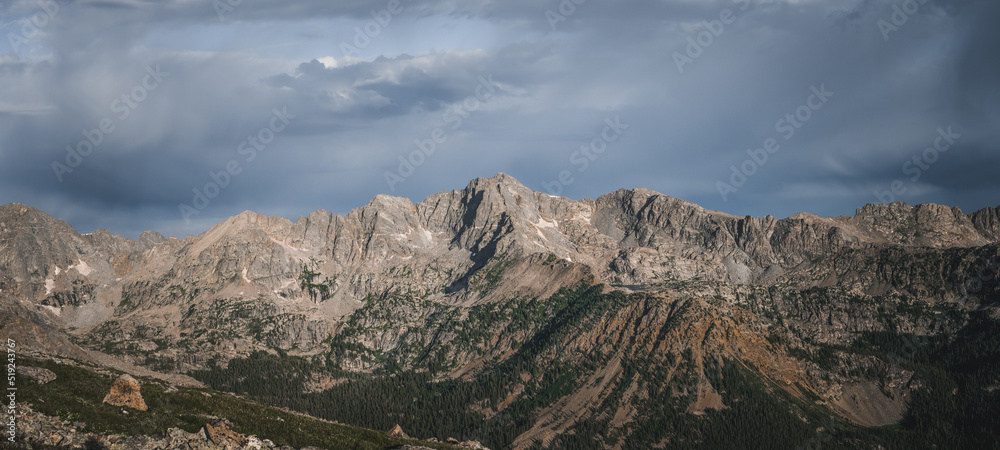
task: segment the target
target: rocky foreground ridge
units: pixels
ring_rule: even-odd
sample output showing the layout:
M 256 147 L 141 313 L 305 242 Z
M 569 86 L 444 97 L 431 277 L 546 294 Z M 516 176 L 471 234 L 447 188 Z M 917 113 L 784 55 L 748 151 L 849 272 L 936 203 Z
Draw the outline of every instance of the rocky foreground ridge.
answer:
M 858 349 L 888 335 L 905 337 L 902 347 L 917 354 L 933 339 L 959 336 L 973 323 L 997 319 L 1000 226 L 1000 207 L 968 213 L 941 205 L 866 205 L 850 217 L 823 218 L 803 212 L 785 219 L 732 216 L 645 189 L 620 190 L 597 198 L 578 201 L 532 191 L 508 175 L 472 180 L 465 189 L 438 193 L 416 204 L 407 199 L 380 195 L 346 215 L 318 211 L 294 221 L 244 212 L 197 236 L 178 239 L 147 232 L 134 241 L 101 230 L 85 235 L 34 208 L 13 203 L 0 207 L 0 309 L 4 331 L 39 351 L 91 359 L 94 351 L 175 376 L 223 369 L 258 352 L 301 358 L 324 369 L 303 374 L 302 390 L 320 396 L 353 379 L 342 374 L 427 373 L 435 380 L 479 380 L 509 364 L 524 371 L 503 382 L 503 398 L 467 407 L 486 422 L 502 416 L 534 389 L 545 389 L 541 380 L 572 365 L 589 368 L 548 404 L 531 406 L 531 418 L 506 445 L 551 444 L 589 420 L 603 421 L 603 446 L 623 445 L 649 415 L 648 377 L 634 372 L 661 368 L 687 415 L 731 409 L 719 378 L 735 361 L 797 399 L 809 399 L 842 420 L 868 426 L 902 422 L 921 382 L 913 365 Z M 581 298 L 600 299 L 573 314 L 565 315 Z

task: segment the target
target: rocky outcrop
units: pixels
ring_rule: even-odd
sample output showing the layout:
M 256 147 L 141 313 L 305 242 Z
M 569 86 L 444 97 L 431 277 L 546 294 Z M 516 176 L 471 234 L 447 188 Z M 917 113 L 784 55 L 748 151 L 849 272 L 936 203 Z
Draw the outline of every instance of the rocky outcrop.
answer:
M 387 432 L 388 437 L 403 439 L 411 439 L 403 430 L 400 425 L 396 424 L 392 429 Z
M 142 257 L 144 251 L 164 242 L 165 238 L 154 232 L 146 232 L 139 240 L 135 241 L 101 230 L 86 234 L 79 234 L 68 224 L 26 205 L 13 203 L 0 206 L 0 244 L 4 251 L 0 253 L 0 288 L 5 294 L 58 308 L 68 305 L 78 307 L 96 300 L 98 286 L 112 283 L 132 270 Z
M 0 336 L 13 339 L 21 349 L 87 360 L 87 352 L 72 342 L 56 323 L 36 306 L 27 301 L 20 300 L 13 296 L 0 292 Z M 0 279 L 4 274 L 0 272 Z
M 24 366 L 17 366 L 16 371 L 17 375 L 23 376 L 39 384 L 46 384 L 57 379 L 56 374 L 50 370 L 43 368 Z
M 993 239 L 981 235 L 972 221 L 957 207 L 951 208 L 943 205 L 927 204 L 913 206 L 897 202 L 888 204 L 870 204 L 858 210 L 857 215 L 844 222 L 859 229 L 876 242 L 938 248 L 965 247 L 980 246 L 990 243 Z
M 73 424 L 59 419 L 36 412 L 28 403 L 17 403 L 15 417 L 17 436 L 14 443 L 8 443 L 6 433 L 3 440 L 12 448 L 24 449 L 41 448 L 106 448 L 109 443 L 106 437 L 98 434 L 81 432 L 78 430 L 84 426 L 81 422 Z M 4 407 L 0 411 L 0 419 L 5 425 L 12 419 L 8 414 L 8 408 Z
M 1000 206 L 983 208 L 969 215 L 969 218 L 979 233 L 983 236 L 995 242 L 1000 241 Z
M 141 411 L 146 411 L 147 407 L 141 395 L 141 385 L 134 378 L 126 374 L 118 378 L 111 387 L 110 391 L 102 402 L 115 406 L 120 406 L 127 407 Z
M 248 447 L 250 439 L 246 436 L 232 430 L 230 424 L 224 421 L 219 421 L 213 424 L 206 424 L 202 430 L 203 434 L 214 444 L 228 450 L 244 448 Z M 259 448 L 260 444 L 258 440 L 255 447 Z
M 17 438 L 13 444 L 9 444 L 9 448 L 25 449 L 40 448 L 99 448 L 113 450 L 158 450 L 169 449 L 186 450 L 285 449 L 292 449 L 291 447 L 275 445 L 272 441 L 254 436 L 247 436 L 234 432 L 224 420 L 213 424 L 207 424 L 193 434 L 177 428 L 169 428 L 163 436 L 127 436 L 115 434 L 87 433 L 79 431 L 86 425 L 81 422 L 71 424 L 65 421 L 37 412 L 27 403 L 18 403 L 17 408 Z M 0 418 L 6 424 L 9 419 L 4 408 L 0 413 Z

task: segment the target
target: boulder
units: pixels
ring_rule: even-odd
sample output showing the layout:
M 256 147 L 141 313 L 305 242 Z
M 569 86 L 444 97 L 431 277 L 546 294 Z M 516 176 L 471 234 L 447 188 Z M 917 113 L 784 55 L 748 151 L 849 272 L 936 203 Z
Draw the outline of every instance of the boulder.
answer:
M 390 437 L 401 439 L 411 439 L 402 429 L 400 425 L 396 424 L 391 430 L 386 433 Z
M 249 441 L 248 437 L 232 430 L 227 422 L 223 421 L 219 421 L 213 424 L 205 424 L 203 430 L 207 438 L 214 444 L 227 449 L 231 449 L 244 448 Z M 257 443 L 259 449 L 259 441 Z
M 126 373 L 117 379 L 104 399 L 103 402 L 111 405 L 127 407 L 141 411 L 145 411 L 148 409 L 140 393 L 141 385 L 134 378 Z

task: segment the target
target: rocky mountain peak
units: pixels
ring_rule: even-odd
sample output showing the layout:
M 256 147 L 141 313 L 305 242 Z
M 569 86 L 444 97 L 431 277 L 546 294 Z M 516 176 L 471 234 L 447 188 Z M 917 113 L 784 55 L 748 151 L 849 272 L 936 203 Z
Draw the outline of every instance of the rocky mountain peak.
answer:
M 403 197 L 399 197 L 382 194 L 378 194 L 371 199 L 365 206 L 366 208 L 387 209 L 399 208 L 402 209 L 413 209 L 414 205 L 410 199 Z
M 0 206 L 0 233 L 5 234 L 11 232 L 17 233 L 22 231 L 30 233 L 33 230 L 48 230 L 61 232 L 65 232 L 73 229 L 69 224 L 61 220 L 54 218 L 43 212 L 33 207 L 18 203 L 10 203 L 5 205 Z
M 499 172 L 492 177 L 479 177 L 472 180 L 468 183 L 468 188 L 473 188 L 476 186 L 502 186 L 516 190 L 522 190 L 527 189 L 519 180 L 503 172 Z
M 969 217 L 978 231 L 984 236 L 994 241 L 1000 240 L 1000 206 L 983 208 L 969 215 Z
M 161 234 L 155 231 L 147 230 L 139 236 L 138 242 L 144 245 L 155 245 L 160 244 L 166 241 L 166 238 Z
M 539 216 L 539 210 L 537 196 L 542 195 L 531 190 L 514 178 L 504 173 L 499 173 L 491 178 L 478 178 L 471 181 L 463 191 L 467 210 L 477 216 L 496 216 L 505 213 L 515 219 L 536 222 Z
M 978 246 L 988 244 L 992 240 L 980 234 L 975 225 L 959 208 L 935 204 L 921 204 L 913 206 L 900 202 L 887 204 L 869 204 L 857 210 L 856 215 L 851 219 L 851 223 L 867 233 L 869 238 L 877 241 L 940 248 Z
M 0 213 L 4 216 L 9 216 L 15 214 L 23 214 L 28 211 L 29 206 L 21 203 L 12 202 L 0 206 Z

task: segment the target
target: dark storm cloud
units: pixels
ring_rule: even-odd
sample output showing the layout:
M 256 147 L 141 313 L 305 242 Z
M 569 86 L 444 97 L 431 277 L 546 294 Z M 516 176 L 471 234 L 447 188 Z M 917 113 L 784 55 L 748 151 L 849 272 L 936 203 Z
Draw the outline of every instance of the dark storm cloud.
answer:
M 508 73 L 529 68 L 538 60 L 540 54 L 522 54 L 517 58 L 510 58 L 502 48 L 499 52 L 479 53 L 443 52 L 417 57 L 406 55 L 391 58 L 379 57 L 372 61 L 363 61 L 341 67 L 328 67 L 316 60 L 300 64 L 294 74 L 282 74 L 269 78 L 268 83 L 273 87 L 286 88 L 305 96 L 320 95 L 312 99 L 346 116 L 355 116 L 360 112 L 370 119 L 375 119 L 404 114 L 417 110 L 426 111 L 437 111 L 468 96 L 470 87 L 475 85 L 479 76 L 498 74 L 502 76 Z M 504 76 L 505 82 L 511 82 L 513 78 Z
M 146 227 L 177 235 L 196 232 L 243 209 L 294 217 L 321 208 L 343 213 L 384 191 L 418 200 L 437 191 L 462 187 L 471 178 L 506 171 L 538 191 L 567 170 L 575 181 L 561 187 L 561 196 L 592 197 L 623 187 L 647 187 L 715 209 L 741 214 L 786 216 L 804 210 L 826 215 L 849 214 L 901 179 L 907 188 L 895 198 L 912 203 L 931 201 L 961 206 L 966 212 L 1000 202 L 1000 188 L 991 172 L 1000 158 L 998 78 L 1000 37 L 998 2 L 983 0 L 929 0 L 887 35 L 880 27 L 904 1 L 595 1 L 402 1 L 388 24 L 371 25 L 390 1 L 254 1 L 216 10 L 212 1 L 137 1 L 58 1 L 59 10 L 20 47 L 0 58 L 0 202 L 21 200 L 67 220 L 84 232 L 100 227 L 134 236 Z M 242 171 L 188 223 L 178 210 L 234 159 Z M 107 118 L 116 128 L 60 182 L 52 167 Z M 448 136 L 403 182 L 390 186 L 385 178 L 438 127 Z M 767 138 L 776 138 L 782 147 L 723 199 L 719 189 Z M 276 108 L 296 117 L 250 162 L 238 149 L 267 126 Z M 962 137 L 912 181 L 913 159 L 934 143 L 939 128 L 953 126 Z M 16 32 L 41 9 L 35 1 L 0 2 L 4 37 Z M 787 138 L 778 122 L 807 104 L 815 88 L 834 94 Z M 599 154 L 583 152 L 610 119 L 629 126 Z M 340 47 L 367 25 L 376 32 L 361 53 L 347 58 Z M 496 95 L 470 103 L 481 76 L 497 82 Z M 155 67 L 169 74 L 153 89 L 137 88 Z M 114 101 L 142 93 L 125 118 Z M 691 58 L 679 71 L 676 54 Z M 707 22 L 717 33 L 706 39 Z M 734 19 L 718 28 L 722 16 Z

